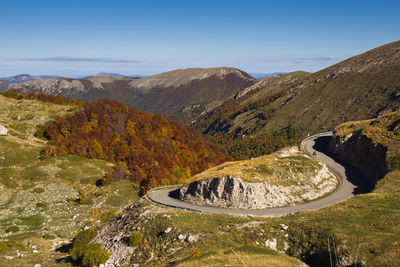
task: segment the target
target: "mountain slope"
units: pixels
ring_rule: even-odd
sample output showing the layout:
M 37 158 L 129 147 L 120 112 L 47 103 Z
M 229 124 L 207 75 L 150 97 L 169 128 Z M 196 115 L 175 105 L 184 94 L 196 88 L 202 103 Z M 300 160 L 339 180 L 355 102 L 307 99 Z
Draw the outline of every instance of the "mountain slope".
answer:
M 211 105 L 223 100 L 237 93 L 242 89 L 254 83 L 255 79 L 246 73 L 234 68 L 213 68 L 209 69 L 188 69 L 176 70 L 159 74 L 141 79 L 126 77 L 90 77 L 82 79 L 54 79 L 45 81 L 33 80 L 15 85 L 17 89 L 22 92 L 27 91 L 40 92 L 53 95 L 58 94 L 83 100 L 97 100 L 101 98 L 106 98 L 120 101 L 127 104 L 133 108 L 137 108 L 144 111 L 163 114 L 182 122 L 190 122 Z
M 268 132 L 278 131 L 292 124 L 296 125 L 301 131 L 302 136 L 330 129 L 342 122 L 372 118 L 377 116 L 386 110 L 391 111 L 399 108 L 400 86 L 400 40 L 377 48 L 334 65 L 313 74 L 307 74 L 291 73 L 263 79 L 257 84 L 242 91 L 247 93 L 226 101 L 219 107 L 209 113 L 204 115 L 194 123 L 194 127 L 223 143 L 240 139 L 244 136 L 260 136 Z M 228 137 L 228 140 L 222 140 L 219 136 Z M 265 82 L 264 86 L 261 81 Z

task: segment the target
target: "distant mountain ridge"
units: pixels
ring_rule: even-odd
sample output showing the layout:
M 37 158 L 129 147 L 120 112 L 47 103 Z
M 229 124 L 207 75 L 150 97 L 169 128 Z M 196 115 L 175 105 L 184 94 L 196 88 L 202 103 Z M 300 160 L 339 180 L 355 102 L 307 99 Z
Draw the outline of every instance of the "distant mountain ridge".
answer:
M 203 112 L 218 104 L 227 98 L 236 94 L 245 88 L 257 82 L 252 76 L 240 70 L 233 68 L 223 67 L 221 68 L 201 68 L 183 69 L 175 70 L 143 78 L 127 77 L 96 76 L 80 79 L 63 78 L 59 79 L 41 80 L 32 80 L 20 83 L 14 86 L 17 90 L 24 92 L 28 91 L 37 92 L 53 95 L 61 94 L 68 97 L 77 98 L 83 100 L 97 100 L 103 98 L 107 98 L 120 101 L 129 105 L 130 107 L 139 109 L 146 112 L 159 113 L 170 117 L 184 123 L 188 123 L 195 119 Z
M 9 83 L 19 83 L 23 82 L 37 79 L 44 80 L 58 78 L 62 78 L 61 76 L 47 75 L 41 75 L 33 76 L 29 74 L 18 74 L 18 75 L 0 78 L 0 80 Z
M 21 74 L 17 75 L 8 77 L 0 78 L 0 80 L 5 81 L 3 82 L 13 83 L 17 83 L 31 80 L 35 79 L 34 77 L 28 74 Z
M 116 73 L 102 72 L 100 72 L 95 75 L 93 76 L 97 76 L 112 77 L 126 77 L 128 76 Z

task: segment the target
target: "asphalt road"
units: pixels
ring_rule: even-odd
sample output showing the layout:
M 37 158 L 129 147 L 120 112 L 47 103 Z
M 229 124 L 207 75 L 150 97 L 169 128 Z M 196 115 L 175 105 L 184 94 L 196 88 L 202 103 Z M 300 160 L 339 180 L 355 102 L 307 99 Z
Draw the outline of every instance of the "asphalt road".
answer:
M 176 188 L 161 189 L 152 191 L 147 194 L 147 197 L 154 202 L 164 206 L 199 212 L 212 213 L 222 213 L 261 216 L 281 216 L 308 210 L 317 210 L 322 208 L 345 200 L 357 194 L 365 192 L 367 188 L 364 177 L 360 172 L 349 165 L 345 163 L 336 161 L 332 158 L 322 152 L 320 148 L 330 137 L 332 133 L 325 133 L 302 142 L 302 148 L 308 155 L 313 157 L 320 161 L 324 162 L 333 173 L 338 177 L 340 184 L 336 191 L 324 198 L 299 205 L 279 208 L 259 209 L 237 209 L 203 206 L 198 205 L 176 199 L 172 197 Z M 316 155 L 312 155 L 315 151 Z

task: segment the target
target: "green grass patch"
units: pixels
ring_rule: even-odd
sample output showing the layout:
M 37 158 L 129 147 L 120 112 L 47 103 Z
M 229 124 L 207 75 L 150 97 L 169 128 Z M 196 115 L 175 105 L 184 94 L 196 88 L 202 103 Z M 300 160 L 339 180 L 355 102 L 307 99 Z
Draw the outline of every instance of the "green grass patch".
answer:
M 19 219 L 18 225 L 27 226 L 30 231 L 38 230 L 41 227 L 44 220 L 44 218 L 40 215 L 32 215 L 30 216 L 17 218 Z
M 112 195 L 114 196 L 109 197 L 106 202 L 106 204 L 110 205 L 114 207 L 121 207 L 124 201 L 124 197 L 123 197 L 116 195 Z
M 33 193 L 40 194 L 46 191 L 44 190 L 46 189 L 39 187 L 35 188 L 32 190 Z

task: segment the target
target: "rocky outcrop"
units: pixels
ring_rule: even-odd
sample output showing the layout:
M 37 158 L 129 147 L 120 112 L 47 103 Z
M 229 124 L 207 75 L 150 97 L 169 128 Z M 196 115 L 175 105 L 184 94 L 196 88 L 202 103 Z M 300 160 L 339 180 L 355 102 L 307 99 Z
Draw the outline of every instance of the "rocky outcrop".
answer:
M 178 228 L 172 223 L 171 216 L 167 214 L 159 214 L 153 211 L 144 198 L 141 198 L 135 203 L 126 208 L 119 216 L 96 229 L 98 234 L 91 243 L 98 243 L 111 254 L 109 260 L 105 263 L 104 267 L 125 266 L 149 266 L 150 264 L 159 263 L 159 260 L 170 259 L 188 247 L 203 239 L 205 235 L 200 235 L 188 232 L 186 230 Z M 143 235 L 144 239 L 139 245 L 133 247 L 129 246 L 129 239 L 133 230 L 139 232 Z M 159 267 L 159 264 L 154 265 Z
M 2 125 L 0 125 L 0 135 L 7 135 L 8 133 L 8 129 Z
M 343 137 L 334 134 L 328 146 L 328 149 L 333 155 L 342 160 L 350 163 L 362 171 L 366 177 L 372 190 L 374 188 L 377 181 L 384 177 L 388 170 L 386 163 L 386 158 L 387 148 L 381 145 L 382 144 L 373 143 L 371 139 L 361 133 L 361 131 L 357 131 Z
M 325 165 L 315 176 L 312 184 L 305 185 L 299 184 L 288 186 L 268 184 L 267 182 L 247 182 L 242 179 L 231 176 L 227 176 L 219 178 L 214 178 L 197 181 L 191 183 L 183 186 L 179 190 L 179 200 L 188 201 L 200 205 L 204 205 L 233 208 L 254 209 L 259 209 L 292 205 L 318 198 L 334 190 L 337 185 L 337 179 L 333 177 Z

